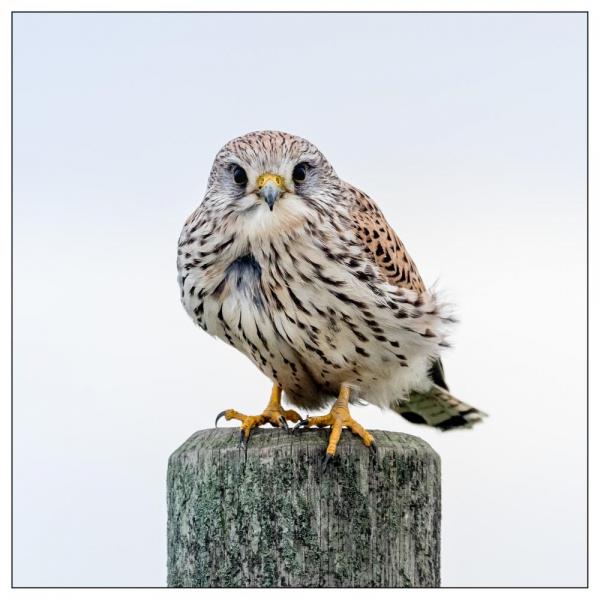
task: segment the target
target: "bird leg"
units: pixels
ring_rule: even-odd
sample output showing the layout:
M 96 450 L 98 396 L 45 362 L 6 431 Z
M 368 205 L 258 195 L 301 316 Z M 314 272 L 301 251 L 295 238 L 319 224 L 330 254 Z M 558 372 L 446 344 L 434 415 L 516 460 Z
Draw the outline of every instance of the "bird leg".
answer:
M 340 390 L 338 398 L 327 415 L 312 417 L 308 417 L 300 422 L 294 429 L 301 427 L 308 427 L 315 426 L 320 427 L 331 426 L 331 431 L 327 447 L 324 467 L 336 451 L 343 427 L 347 427 L 356 435 L 360 437 L 366 446 L 375 451 L 375 445 L 373 436 L 351 417 L 349 410 L 349 402 L 351 395 L 351 388 L 346 384 L 342 384 Z
M 282 427 L 289 431 L 287 420 L 294 422 L 302 420 L 300 416 L 295 410 L 284 410 L 281 404 L 281 388 L 276 384 L 274 384 L 272 390 L 270 399 L 268 405 L 260 415 L 248 416 L 232 409 L 225 410 L 218 414 L 215 423 L 215 428 L 219 419 L 224 416 L 227 421 L 234 419 L 241 420 L 241 442 L 246 444 L 251 432 L 254 428 L 264 424 L 269 423 L 276 427 Z

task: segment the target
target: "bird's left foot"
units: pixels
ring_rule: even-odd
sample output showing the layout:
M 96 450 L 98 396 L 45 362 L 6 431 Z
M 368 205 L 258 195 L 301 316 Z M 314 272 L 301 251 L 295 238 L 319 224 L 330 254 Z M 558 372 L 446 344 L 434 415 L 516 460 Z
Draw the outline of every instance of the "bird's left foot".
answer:
M 329 426 L 331 431 L 323 464 L 323 470 L 335 454 L 337 447 L 343 428 L 346 427 L 356 435 L 361 438 L 364 444 L 375 453 L 376 448 L 373 436 L 356 421 L 351 417 L 348 404 L 351 391 L 348 386 L 342 385 L 338 399 L 333 406 L 328 414 L 314 417 L 308 417 L 299 421 L 293 431 L 314 426 L 319 427 L 324 427 Z

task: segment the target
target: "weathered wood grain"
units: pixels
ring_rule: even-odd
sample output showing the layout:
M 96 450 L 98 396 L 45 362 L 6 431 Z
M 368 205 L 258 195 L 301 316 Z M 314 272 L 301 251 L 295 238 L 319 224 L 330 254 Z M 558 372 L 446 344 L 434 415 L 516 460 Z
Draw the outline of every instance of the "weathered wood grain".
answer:
M 404 434 L 372 430 L 379 450 L 376 459 L 348 430 L 343 433 L 336 456 L 324 473 L 320 471 L 328 434 L 327 430 L 309 430 L 293 436 L 277 429 L 259 429 L 252 435 L 246 456 L 238 448 L 239 429 L 225 428 L 200 431 L 191 436 L 169 459 L 167 483 L 168 493 L 168 585 L 178 587 L 270 587 L 274 586 L 319 587 L 431 587 L 440 586 L 440 459 L 424 440 Z

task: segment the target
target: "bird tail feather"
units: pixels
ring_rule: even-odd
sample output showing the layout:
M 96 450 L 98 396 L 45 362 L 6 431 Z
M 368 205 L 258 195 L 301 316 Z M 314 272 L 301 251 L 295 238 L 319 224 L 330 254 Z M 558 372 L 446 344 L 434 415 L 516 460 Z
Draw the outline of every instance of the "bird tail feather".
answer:
M 412 391 L 407 398 L 390 407 L 396 412 L 412 423 L 428 425 L 444 431 L 459 428 L 470 428 L 475 424 L 481 421 L 487 414 L 457 399 L 446 390 L 437 385 L 433 385 L 430 389 L 424 392 Z

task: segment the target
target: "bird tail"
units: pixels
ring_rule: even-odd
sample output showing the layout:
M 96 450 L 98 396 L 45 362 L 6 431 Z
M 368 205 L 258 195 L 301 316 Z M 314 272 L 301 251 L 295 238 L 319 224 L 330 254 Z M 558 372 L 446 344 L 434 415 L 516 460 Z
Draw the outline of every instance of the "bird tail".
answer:
M 400 401 L 390 408 L 412 423 L 423 424 L 438 428 L 443 431 L 458 428 L 470 428 L 476 423 L 481 421 L 487 414 L 457 399 L 446 390 L 439 386 L 434 384 L 430 389 L 424 392 L 411 391 L 407 399 Z

